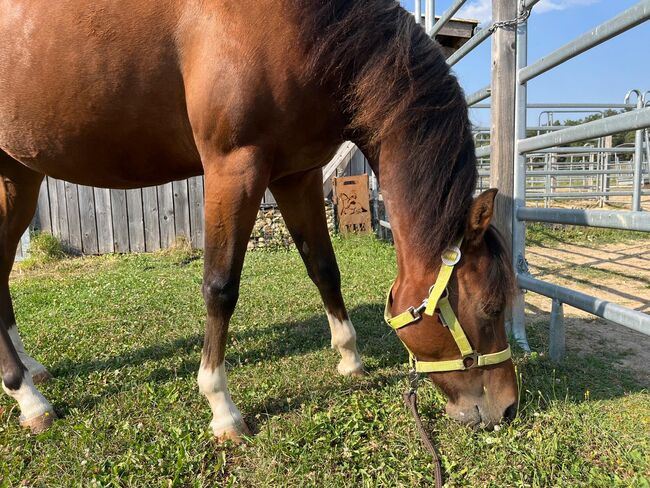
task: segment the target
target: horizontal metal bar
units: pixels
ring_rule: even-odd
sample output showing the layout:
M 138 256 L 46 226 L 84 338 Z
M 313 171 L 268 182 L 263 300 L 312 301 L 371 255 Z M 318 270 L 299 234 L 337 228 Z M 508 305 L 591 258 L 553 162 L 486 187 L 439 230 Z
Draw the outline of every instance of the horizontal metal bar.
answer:
M 538 60 L 534 63 L 520 70 L 518 76 L 518 82 L 522 84 L 543 73 L 582 53 L 649 19 L 650 19 L 650 0 L 642 0 L 635 5 L 616 16 Z
M 614 197 L 612 196 L 628 197 L 632 195 L 632 190 L 626 192 L 620 191 L 594 192 L 587 190 L 583 192 L 568 192 L 546 193 L 534 193 L 529 186 L 527 189 L 526 199 L 554 198 L 555 199 L 585 199 L 603 197 Z M 644 196 L 650 195 L 650 193 L 643 193 Z
M 491 36 L 492 32 L 491 25 L 489 28 L 481 29 L 471 38 L 459 49 L 452 54 L 447 60 L 447 64 L 450 66 L 454 65 L 484 41 Z
M 392 230 L 392 228 L 390 223 L 384 220 L 379 220 L 379 223 L 381 226 L 386 228 Z
M 527 177 L 542 176 L 557 176 L 559 177 L 564 176 L 569 177 L 592 176 L 596 176 L 605 174 L 608 175 L 633 175 L 635 170 L 547 170 L 533 170 L 531 171 L 527 171 L 526 175 Z
M 574 127 L 572 126 L 550 125 L 552 126 L 530 126 L 526 127 L 526 131 L 533 131 L 556 132 L 564 129 L 567 127 Z M 491 128 L 483 126 L 478 126 L 473 128 L 474 132 L 489 132 Z
M 433 27 L 428 33 L 432 38 L 439 32 L 458 10 L 462 7 L 466 0 L 455 0 L 453 4 L 443 13 L 439 20 L 435 23 Z
M 466 102 L 469 107 L 471 107 L 479 102 L 488 98 L 491 96 L 491 88 L 488 84 L 488 86 L 482 88 L 466 97 Z
M 487 146 L 483 146 L 476 148 L 476 158 L 481 158 L 489 156 L 491 153 L 491 145 L 485 145 Z
M 567 288 L 539 280 L 528 275 L 517 274 L 517 281 L 520 287 L 540 294 L 598 316 L 646 335 L 650 335 L 650 315 L 595 297 Z
M 517 209 L 516 217 L 521 221 L 531 221 L 572 225 L 650 232 L 650 213 L 645 212 L 594 210 L 570 209 L 556 209 L 521 207 Z
M 627 131 L 650 127 L 650 108 L 646 108 L 620 114 L 586 123 L 576 126 L 566 127 L 559 131 L 540 135 L 517 141 L 516 146 L 519 153 L 526 153 L 559 145 L 571 143 L 583 140 L 596 138 Z
M 618 147 L 603 148 L 583 146 L 581 147 L 559 147 L 543 149 L 534 152 L 534 154 L 581 154 L 604 153 L 634 153 L 635 148 L 631 147 L 624 147 L 626 148 Z
M 596 110 L 607 109 L 625 109 L 627 108 L 632 109 L 636 108 L 636 104 L 613 103 L 609 104 L 603 103 L 547 103 L 528 103 L 526 108 L 533 109 L 549 109 L 553 108 L 560 109 L 592 109 Z M 477 104 L 472 108 L 491 108 L 491 104 Z

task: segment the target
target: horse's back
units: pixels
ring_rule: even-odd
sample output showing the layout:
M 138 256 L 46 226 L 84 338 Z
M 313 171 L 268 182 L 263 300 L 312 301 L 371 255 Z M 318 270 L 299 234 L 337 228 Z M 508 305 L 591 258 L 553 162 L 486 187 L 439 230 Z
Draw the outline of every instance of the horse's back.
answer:
M 38 172 L 83 184 L 113 187 L 139 187 L 202 173 L 201 157 L 210 152 L 224 154 L 236 147 L 257 146 L 266 153 L 274 178 L 325 164 L 341 140 L 343 119 L 328 90 L 310 76 L 305 57 L 305 46 L 312 42 L 300 38 L 300 29 L 295 28 L 301 13 L 292 11 L 287 0 L 226 1 L 156 0 L 59 0 L 0 0 L 0 149 Z
M 201 168 L 187 115 L 183 81 L 175 44 L 176 1 L 132 0 L 87 2 L 79 0 L 49 1 L 3 0 L 0 4 L 0 148 L 24 164 L 40 172 L 79 182 L 104 186 L 136 186 L 201 173 Z

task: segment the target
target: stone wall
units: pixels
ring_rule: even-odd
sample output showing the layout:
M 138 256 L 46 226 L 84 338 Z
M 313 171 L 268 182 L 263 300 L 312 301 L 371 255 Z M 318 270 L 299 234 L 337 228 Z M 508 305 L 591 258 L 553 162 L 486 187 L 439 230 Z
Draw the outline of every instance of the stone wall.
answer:
M 257 249 L 267 249 L 290 248 L 293 246 L 293 242 L 278 208 L 267 208 L 259 211 L 248 245 L 248 250 Z M 334 208 L 331 202 L 326 200 L 325 205 L 329 234 L 333 234 L 335 231 Z

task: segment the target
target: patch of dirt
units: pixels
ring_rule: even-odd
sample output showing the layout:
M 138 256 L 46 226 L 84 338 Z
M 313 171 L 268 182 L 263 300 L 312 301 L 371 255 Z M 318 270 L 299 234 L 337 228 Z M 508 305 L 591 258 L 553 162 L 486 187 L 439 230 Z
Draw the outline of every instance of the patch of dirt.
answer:
M 532 275 L 540 279 L 576 290 L 646 313 L 650 313 L 650 241 L 632 241 L 620 243 L 601 245 L 585 245 L 566 244 L 559 248 L 538 246 L 528 247 L 526 253 Z M 635 376 L 644 387 L 650 387 L 650 370 L 647 364 L 648 352 L 650 348 L 650 337 L 627 328 L 593 316 L 564 304 L 567 350 L 595 352 L 612 351 L 622 356 L 616 361 Z M 551 307 L 551 299 L 528 291 L 526 298 L 526 309 L 528 320 L 548 320 Z

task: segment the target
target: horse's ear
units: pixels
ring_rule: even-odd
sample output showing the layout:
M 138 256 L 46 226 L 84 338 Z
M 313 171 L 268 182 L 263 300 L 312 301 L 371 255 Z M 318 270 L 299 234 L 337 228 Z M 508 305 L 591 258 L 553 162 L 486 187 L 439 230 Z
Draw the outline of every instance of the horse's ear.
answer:
M 498 189 L 488 189 L 473 200 L 470 210 L 465 233 L 465 242 L 471 245 L 475 245 L 479 243 L 490 224 L 494 212 L 495 198 L 498 192 Z

